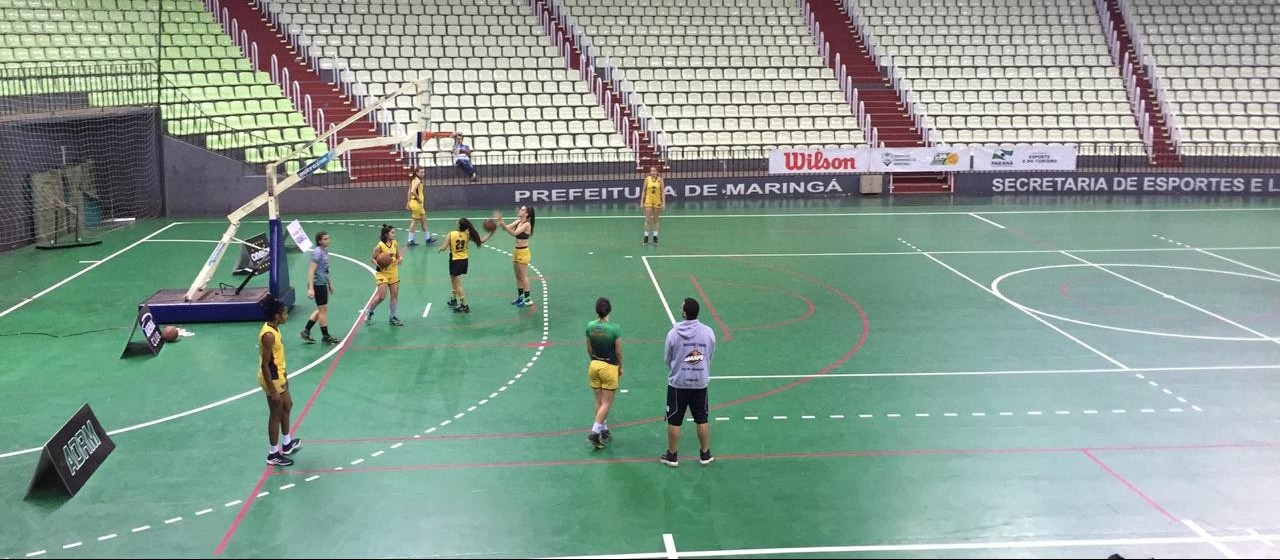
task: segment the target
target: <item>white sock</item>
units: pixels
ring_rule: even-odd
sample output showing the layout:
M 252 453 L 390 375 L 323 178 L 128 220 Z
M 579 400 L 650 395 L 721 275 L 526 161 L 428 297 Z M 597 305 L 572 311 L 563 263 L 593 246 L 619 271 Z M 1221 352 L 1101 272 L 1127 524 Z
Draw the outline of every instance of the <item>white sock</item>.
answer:
M 415 232 L 411 231 L 408 234 L 408 240 L 409 242 L 413 242 L 415 237 Z
M 592 432 L 597 434 L 601 432 L 604 426 L 600 423 L 593 423 Z
M 607 421 L 601 424 L 602 430 L 608 430 L 609 428 L 607 422 Z
M 649 231 L 645 231 L 644 233 L 645 237 L 649 237 L 650 236 L 650 232 Z
M 278 445 L 274 445 L 269 447 L 269 453 L 273 455 L 279 453 L 280 451 L 280 446 Z
M 656 229 L 653 231 L 653 235 L 655 238 L 658 237 L 658 231 Z
M 293 438 L 288 434 L 283 434 L 282 437 L 282 445 L 287 446 L 291 444 L 293 440 Z

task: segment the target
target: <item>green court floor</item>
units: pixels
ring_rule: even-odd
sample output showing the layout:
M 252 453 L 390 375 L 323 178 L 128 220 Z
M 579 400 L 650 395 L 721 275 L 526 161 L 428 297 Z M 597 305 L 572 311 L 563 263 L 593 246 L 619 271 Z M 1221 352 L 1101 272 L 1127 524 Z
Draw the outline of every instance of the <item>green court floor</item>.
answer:
M 660 247 L 641 247 L 637 208 L 541 208 L 533 243 L 534 308 L 515 309 L 509 236 L 476 250 L 465 282 L 473 313 L 450 312 L 446 260 L 432 245 L 410 249 L 401 271 L 400 328 L 388 326 L 386 303 L 369 326 L 356 320 L 374 286 L 367 262 L 381 223 L 407 224 L 405 216 L 287 216 L 333 236 L 333 332 L 346 338 L 341 346 L 304 345 L 296 336 L 311 308 L 301 299 L 284 330 L 300 450 L 294 468 L 264 468 L 266 407 L 255 385 L 257 324 L 183 324 L 191 334 L 153 358 L 118 359 L 138 304 L 157 289 L 187 287 L 226 224 L 218 220 L 140 223 L 94 247 L 53 253 L 24 250 L 0 256 L 0 520 L 0 557 L 530 557 L 604 555 L 619 558 L 728 557 L 1058 557 L 1280 557 L 1280 405 L 1280 227 L 1280 205 L 1263 201 L 899 200 L 703 204 L 671 209 L 662 224 Z M 686 425 L 678 470 L 656 462 L 665 445 L 663 340 L 683 297 L 696 297 L 719 340 L 711 388 L 714 465 L 698 466 L 693 425 Z M 86 401 L 113 435 L 118 448 L 75 499 L 25 496 L 38 447 Z M 610 297 L 624 336 L 626 372 L 611 420 L 616 441 L 595 452 L 584 441 L 593 416 L 582 333 L 598 296 Z M 305 290 L 306 259 L 294 250 L 289 261 L 295 284 Z M 443 233 L 457 213 L 432 212 L 432 230 Z M 236 281 L 227 262 L 212 284 Z M 241 238 L 266 230 L 255 221 L 242 227 Z

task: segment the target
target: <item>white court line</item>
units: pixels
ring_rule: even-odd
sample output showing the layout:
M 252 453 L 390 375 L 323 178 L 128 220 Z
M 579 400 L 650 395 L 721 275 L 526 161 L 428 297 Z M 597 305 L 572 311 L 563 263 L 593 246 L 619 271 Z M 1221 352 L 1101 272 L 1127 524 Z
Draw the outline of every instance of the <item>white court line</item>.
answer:
M 1006 229 L 1006 227 L 993 221 L 983 217 L 976 213 L 969 213 L 968 215 L 976 219 L 980 220 L 1000 229 Z
M 922 251 L 922 255 L 947 269 L 978 287 L 989 294 L 1005 302 L 1024 314 L 1047 326 L 1053 330 L 1111 363 L 1124 370 L 1131 370 L 1129 367 L 1044 319 L 1009 300 L 1002 295 L 985 286 L 930 254 Z
M 962 216 L 970 214 L 965 211 L 922 211 L 882 212 L 869 211 L 862 212 L 761 213 L 753 214 L 663 214 L 663 219 L 711 219 L 772 218 L 853 217 L 936 216 Z M 1081 214 L 1131 214 L 1164 213 L 1225 212 L 1269 212 L 1280 211 L 1280 207 L 1275 208 L 1197 208 L 1155 209 L 1104 209 L 1024 210 L 982 210 L 982 214 L 992 215 Z M 640 219 L 644 217 L 635 213 L 623 215 L 560 216 L 553 215 L 538 218 L 544 220 L 587 220 Z M 302 220 L 303 223 L 324 224 L 363 223 L 380 223 L 402 219 L 402 216 L 393 218 L 379 218 L 308 220 Z M 427 221 L 451 221 L 451 218 L 431 218 Z M 225 224 L 225 222 L 209 221 L 196 223 Z M 268 222 L 261 220 L 246 223 L 264 224 Z
M 88 266 L 72 275 L 32 296 L 0 312 L 0 319 L 49 293 L 111 260 L 147 241 L 174 226 L 179 225 L 186 222 L 173 222 L 157 230 L 137 241 Z
M 1245 268 L 1268 275 L 1275 278 L 1280 278 L 1279 274 L 1235 260 L 1224 256 L 1213 253 L 1209 250 L 1193 247 L 1163 236 L 1152 234 L 1156 237 L 1164 240 L 1195 251 Z
M 260 394 L 262 390 L 256 387 L 255 388 L 227 398 L 165 417 L 109 431 L 108 435 L 112 436 L 168 422 L 196 414 L 254 395 Z M 287 378 L 292 379 L 304 373 L 325 362 L 342 349 L 343 345 L 333 345 L 327 352 L 296 371 L 288 374 Z M 44 447 L 33 448 L 0 453 L 0 459 L 40 452 Z M 371 266 L 355 259 L 335 253 L 329 255 L 352 262 L 366 269 L 372 276 L 375 271 Z M 358 319 L 352 325 L 344 339 L 351 337 L 359 323 Z M 210 244 L 217 241 L 205 241 Z
M 657 292 L 666 313 L 672 325 L 676 323 L 675 319 L 668 302 L 662 289 L 656 278 L 650 265 L 647 260 L 649 256 L 643 256 L 642 261 Z
M 1167 545 L 1209 545 L 1213 542 L 1255 542 L 1280 537 L 1280 534 L 1261 534 L 1260 536 L 1109 538 L 1085 538 L 1081 540 L 1043 541 L 1013 541 L 930 543 L 923 545 L 871 545 L 849 546 L 817 546 L 782 548 L 742 548 L 738 550 L 700 550 L 679 552 L 684 557 L 762 556 L 794 555 L 799 556 L 812 556 L 822 554 L 849 554 L 853 552 L 926 552 L 956 550 L 1030 550 L 1034 548 L 1078 548 L 1123 546 L 1128 547 Z M 666 552 L 637 552 L 637 554 L 626 554 L 579 556 L 558 556 L 563 560 L 584 560 L 588 559 L 625 560 L 664 559 Z
M 803 253 L 752 253 L 730 254 L 663 254 L 649 255 L 644 258 L 704 258 L 787 257 L 847 257 L 870 256 L 906 256 L 918 254 L 913 251 L 879 251 L 877 252 L 825 252 Z M 930 251 L 930 254 L 941 255 L 1006 255 L 1029 254 L 1056 254 L 1060 250 L 1034 249 L 1022 249 L 1020 250 L 968 250 Z M 1074 253 L 1136 253 L 1195 252 L 1194 248 L 1180 247 L 1147 247 L 1141 248 L 1090 249 L 1067 249 Z M 1222 251 L 1268 250 L 1280 250 L 1280 246 L 1241 246 L 1239 247 L 1221 247 L 1206 249 Z
M 101 262 L 102 261 L 92 260 L 82 260 L 78 262 L 80 263 L 78 264 L 96 264 Z
M 1202 538 L 1210 545 L 1216 549 L 1226 557 L 1230 559 L 1237 559 L 1240 557 L 1233 551 L 1224 545 L 1219 539 L 1212 536 L 1192 520 L 1184 518 L 1181 522 Z
M 812 378 L 816 379 L 831 378 L 895 377 L 978 376 L 1037 374 L 1063 374 L 1157 372 L 1218 372 L 1280 370 L 1280 364 L 1274 365 L 1216 366 L 1161 367 L 1120 369 L 1116 368 L 1078 369 L 1018 370 L 930 372 L 882 372 L 860 373 L 831 373 L 819 376 L 808 374 L 731 375 L 710 377 L 711 381 L 726 380 L 783 379 Z
M 679 558 L 674 540 L 673 535 L 667 533 L 662 535 L 666 557 L 669 560 L 674 560 Z
M 1260 332 L 1221 315 L 1186 301 L 1173 295 L 1128 277 L 1103 266 L 1092 262 L 1065 251 L 1060 251 L 1063 255 L 1085 264 L 1151 292 L 1204 314 L 1249 333 L 1280 345 L 1280 339 Z
M 1280 538 L 1280 535 L 1250 535 L 1214 537 L 1207 536 L 1185 537 L 1162 537 L 1029 541 L 1007 541 L 890 545 L 870 545 L 719 550 L 683 551 L 678 554 L 685 558 L 712 558 L 717 557 L 785 555 L 810 556 L 822 554 L 893 552 L 924 552 L 974 550 L 1004 550 L 1105 547 L 1146 547 L 1158 545 L 1199 545 L 1216 543 L 1257 542 L 1261 540 Z M 605 555 L 557 557 L 563 560 L 585 560 L 590 558 L 610 560 L 666 559 L 666 552 L 653 552 Z
M 425 308 L 422 316 L 423 318 L 427 318 L 429 314 L 432 307 L 433 303 L 428 303 Z
M 1276 548 L 1276 545 L 1269 539 L 1265 538 L 1261 535 L 1254 529 L 1251 528 L 1246 531 L 1251 535 L 1258 538 L 1266 547 L 1271 548 Z

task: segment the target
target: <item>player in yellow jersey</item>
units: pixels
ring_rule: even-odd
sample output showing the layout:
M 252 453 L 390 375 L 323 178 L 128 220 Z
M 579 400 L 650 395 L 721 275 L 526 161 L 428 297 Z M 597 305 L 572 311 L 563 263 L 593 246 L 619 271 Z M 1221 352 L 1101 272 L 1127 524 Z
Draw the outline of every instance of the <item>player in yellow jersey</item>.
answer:
M 376 308 L 390 292 L 390 316 L 389 323 L 393 326 L 403 326 L 397 315 L 399 279 L 398 266 L 403 260 L 403 256 L 400 252 L 395 237 L 395 227 L 383 223 L 380 235 L 380 242 L 375 246 L 372 256 L 376 269 L 375 276 L 376 290 L 372 300 L 366 312 L 366 325 L 371 322 Z M 379 263 L 385 254 L 387 263 Z
M 288 457 L 300 448 L 301 442 L 291 436 L 290 417 L 293 402 L 289 390 L 284 347 L 279 327 L 288 320 L 288 308 L 286 304 L 270 296 L 263 304 L 270 316 L 259 331 L 259 347 L 260 363 L 258 369 L 258 381 L 266 396 L 269 408 L 268 431 L 270 447 L 266 464 L 276 466 L 291 466 L 294 462 Z
M 427 224 L 425 206 L 425 199 L 423 189 L 424 184 L 418 171 L 414 169 L 411 176 L 406 205 L 406 209 L 411 213 L 411 219 L 408 229 L 408 241 L 407 246 L 412 247 L 419 245 L 415 240 L 416 228 L 420 223 L 424 234 L 424 243 L 429 244 L 435 242 L 435 238 L 429 231 Z
M 492 232 L 482 239 L 470 221 L 465 217 L 458 220 L 457 229 L 449 232 L 445 245 L 440 248 L 439 252 L 449 251 L 450 255 L 449 270 L 452 291 L 451 297 L 447 303 L 456 313 L 469 313 L 470 309 L 462 285 L 462 276 L 467 275 L 469 264 L 469 254 L 467 243 L 474 242 L 478 248 L 492 237 Z
M 531 296 L 527 270 L 531 260 L 530 239 L 533 232 L 536 219 L 534 207 L 526 205 L 519 208 L 516 220 L 509 224 L 504 221 L 500 213 L 494 214 L 497 225 L 515 238 L 513 257 L 515 278 L 517 285 L 518 296 L 510 303 L 518 307 L 527 307 L 533 305 Z
M 643 244 L 648 246 L 651 233 L 654 245 L 658 245 L 658 230 L 661 211 L 665 208 L 665 185 L 657 166 L 651 166 L 649 175 L 645 177 L 642 192 L 642 205 L 644 213 L 644 237 Z

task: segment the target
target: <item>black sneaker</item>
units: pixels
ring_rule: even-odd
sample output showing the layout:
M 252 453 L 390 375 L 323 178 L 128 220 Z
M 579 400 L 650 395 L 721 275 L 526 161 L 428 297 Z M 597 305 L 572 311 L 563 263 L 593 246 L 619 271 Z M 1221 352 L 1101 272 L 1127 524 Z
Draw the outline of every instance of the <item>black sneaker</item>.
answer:
M 710 450 L 700 452 L 700 464 L 704 466 L 711 464 L 715 459 Z
M 333 345 L 342 343 L 341 339 L 338 339 L 327 335 L 322 338 L 322 343 L 329 344 Z
M 292 466 L 295 462 L 279 453 L 268 454 L 266 464 L 273 466 Z
M 463 304 L 454 308 L 455 313 L 470 313 L 470 309 L 469 305 Z
M 606 444 L 612 441 L 612 435 L 610 429 L 603 429 L 600 433 L 600 437 L 602 442 Z
M 282 446 L 281 451 L 281 455 L 290 455 L 294 453 L 300 449 L 301 445 L 301 439 L 294 439 L 288 444 Z
M 392 326 L 404 326 L 404 323 L 396 317 L 391 317 L 389 320 L 389 324 Z
M 301 338 L 308 344 L 314 344 L 316 341 L 312 338 L 311 334 L 308 330 L 304 330 L 300 332 Z
M 434 235 L 430 236 L 424 240 L 424 243 L 429 244 L 434 244 L 437 240 L 438 238 Z
M 588 435 L 587 439 L 594 449 L 598 450 L 604 448 L 604 442 L 602 441 L 602 437 L 600 433 L 593 432 Z
M 451 308 L 455 308 L 459 305 L 457 299 L 452 298 L 447 301 L 447 306 Z
M 643 245 L 648 245 L 649 243 L 649 237 L 647 236 L 645 236 L 643 240 Z
M 663 454 L 659 459 L 661 463 L 670 467 L 675 468 L 679 465 L 677 453 L 673 453 L 668 451 Z
M 418 243 L 416 241 L 411 241 L 406 245 L 410 247 L 414 247 L 418 246 Z
M 655 245 L 655 246 L 659 244 L 658 237 L 655 235 L 653 238 L 653 245 Z

